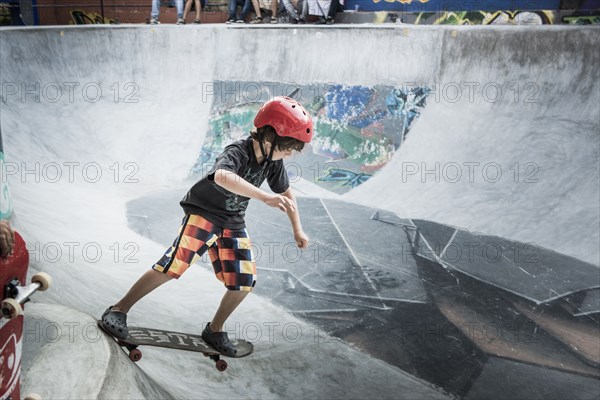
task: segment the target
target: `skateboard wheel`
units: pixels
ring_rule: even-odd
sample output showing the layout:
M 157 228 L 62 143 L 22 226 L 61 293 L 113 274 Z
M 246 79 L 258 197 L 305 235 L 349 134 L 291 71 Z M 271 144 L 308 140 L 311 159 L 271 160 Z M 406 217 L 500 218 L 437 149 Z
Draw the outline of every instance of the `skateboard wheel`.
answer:
M 31 280 L 32 283 L 36 283 L 40 284 L 40 286 L 38 290 L 43 291 L 47 290 L 52 284 L 52 279 L 50 275 L 46 273 L 42 272 L 41 272 L 34 274 Z
M 23 399 L 26 400 L 42 400 L 42 397 L 40 395 L 33 393 L 32 393 L 28 395 Z
M 23 309 L 20 303 L 16 300 L 11 298 L 6 299 L 2 300 L 1 305 L 2 315 L 7 318 L 11 319 L 15 318 L 23 313 Z
M 138 349 L 134 349 L 130 351 L 129 356 L 129 357 L 132 361 L 137 362 L 142 359 L 142 352 Z
M 228 366 L 227 362 L 224 360 L 220 360 L 216 362 L 216 368 L 220 371 L 222 372 L 226 370 Z

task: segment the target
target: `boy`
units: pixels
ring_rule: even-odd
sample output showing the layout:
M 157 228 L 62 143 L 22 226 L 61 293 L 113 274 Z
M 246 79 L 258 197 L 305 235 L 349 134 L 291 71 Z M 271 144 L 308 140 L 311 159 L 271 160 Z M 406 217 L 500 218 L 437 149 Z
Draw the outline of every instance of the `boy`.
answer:
M 297 245 L 303 249 L 308 247 L 309 239 L 302 229 L 294 195 L 290 187 L 286 171 L 282 160 L 295 150 L 299 151 L 312 139 L 313 131 L 312 119 L 300 103 L 288 97 L 275 97 L 263 105 L 254 119 L 255 129 L 248 138 L 230 144 L 217 158 L 214 166 L 209 173 L 193 186 L 180 203 L 186 213 L 178 237 L 158 262 L 140 278 L 120 301 L 106 310 L 102 317 L 103 327 L 118 338 L 127 338 L 126 314 L 135 303 L 156 288 L 173 278 L 177 278 L 204 253 L 208 251 L 217 278 L 226 285 L 227 290 L 212 321 L 206 325 L 202 333 L 203 339 L 217 350 L 229 356 L 236 356 L 236 348 L 222 330 L 225 321 L 253 288 L 256 282 L 256 268 L 251 251 L 251 243 L 244 222 L 245 211 L 251 198 L 259 199 L 268 205 L 286 212 L 290 220 Z M 265 179 L 274 193 L 270 194 L 259 188 Z

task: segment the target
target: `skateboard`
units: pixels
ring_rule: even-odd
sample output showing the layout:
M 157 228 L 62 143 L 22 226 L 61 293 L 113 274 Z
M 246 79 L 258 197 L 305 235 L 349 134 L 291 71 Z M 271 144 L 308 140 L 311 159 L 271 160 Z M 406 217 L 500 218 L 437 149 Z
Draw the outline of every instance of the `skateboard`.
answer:
M 137 348 L 140 346 L 150 346 L 191 351 L 203 353 L 204 356 L 208 357 L 215 362 L 215 367 L 222 372 L 226 370 L 228 365 L 226 361 L 220 358 L 224 355 L 205 342 L 200 335 L 169 331 L 158 329 L 139 327 L 130 327 L 128 339 L 120 339 L 115 337 L 103 328 L 101 321 L 97 321 L 99 328 L 116 340 L 118 344 L 128 350 L 129 358 L 135 362 L 139 361 L 142 357 L 142 352 Z M 238 354 L 235 358 L 241 358 L 252 354 L 254 348 L 253 344 L 244 340 L 238 340 L 234 342 L 238 349 Z
M 5 258 L 0 258 L 0 281 L 3 299 L 0 304 L 0 399 L 20 399 L 20 379 L 23 336 L 23 306 L 36 291 L 48 289 L 52 283 L 49 274 L 39 273 L 33 276 L 31 285 L 23 286 L 26 279 L 29 257 L 24 240 L 16 231 L 12 254 Z

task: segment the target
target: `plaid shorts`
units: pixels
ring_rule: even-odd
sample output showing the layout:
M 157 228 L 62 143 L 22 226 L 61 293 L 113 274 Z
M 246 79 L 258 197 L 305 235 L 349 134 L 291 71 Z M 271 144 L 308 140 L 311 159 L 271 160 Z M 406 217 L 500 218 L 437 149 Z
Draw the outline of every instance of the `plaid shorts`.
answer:
M 152 268 L 177 279 L 207 251 L 213 266 L 216 277 L 230 290 L 245 291 L 252 291 L 256 281 L 256 267 L 251 248 L 251 242 L 246 229 L 233 230 L 219 227 L 215 225 L 198 215 L 185 215 L 177 237 L 172 245 Z

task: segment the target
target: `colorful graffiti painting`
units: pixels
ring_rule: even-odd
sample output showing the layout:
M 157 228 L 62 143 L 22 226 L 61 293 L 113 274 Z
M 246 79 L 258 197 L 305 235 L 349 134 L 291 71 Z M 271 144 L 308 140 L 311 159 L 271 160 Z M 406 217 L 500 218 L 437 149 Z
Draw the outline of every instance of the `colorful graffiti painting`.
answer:
M 406 139 L 411 128 L 425 107 L 430 88 L 423 86 L 401 87 L 381 86 L 309 85 L 297 87 L 268 82 L 216 82 L 208 130 L 204 144 L 192 173 L 203 174 L 209 170 L 216 157 L 228 143 L 246 137 L 253 126 L 253 119 L 262 103 L 273 96 L 290 94 L 304 104 L 313 117 L 315 128 L 315 135 L 312 144 L 300 154 L 294 156 L 288 163 L 295 163 L 294 174 L 336 193 L 343 193 L 365 182 L 388 162 Z
M 561 0 L 483 0 L 458 1 L 440 0 L 344 0 L 346 10 L 373 11 L 404 12 L 416 13 L 423 12 L 432 12 L 449 11 L 453 12 L 468 11 L 475 11 L 479 10 L 484 11 L 493 12 L 497 10 L 558 10 L 561 6 Z
M 448 11 L 441 13 L 421 13 L 417 14 L 413 24 L 453 25 L 532 25 L 553 24 L 555 19 L 553 11 L 517 11 L 501 10 L 492 12 L 482 11 Z
M 72 10 L 70 13 L 74 24 L 80 25 L 93 24 L 115 24 L 116 22 L 115 20 L 108 18 L 103 18 L 100 14 L 93 12 L 88 12 L 81 10 Z
M 567 24 L 576 25 L 600 25 L 600 15 L 573 15 L 569 16 L 566 16 L 562 18 L 563 23 Z

